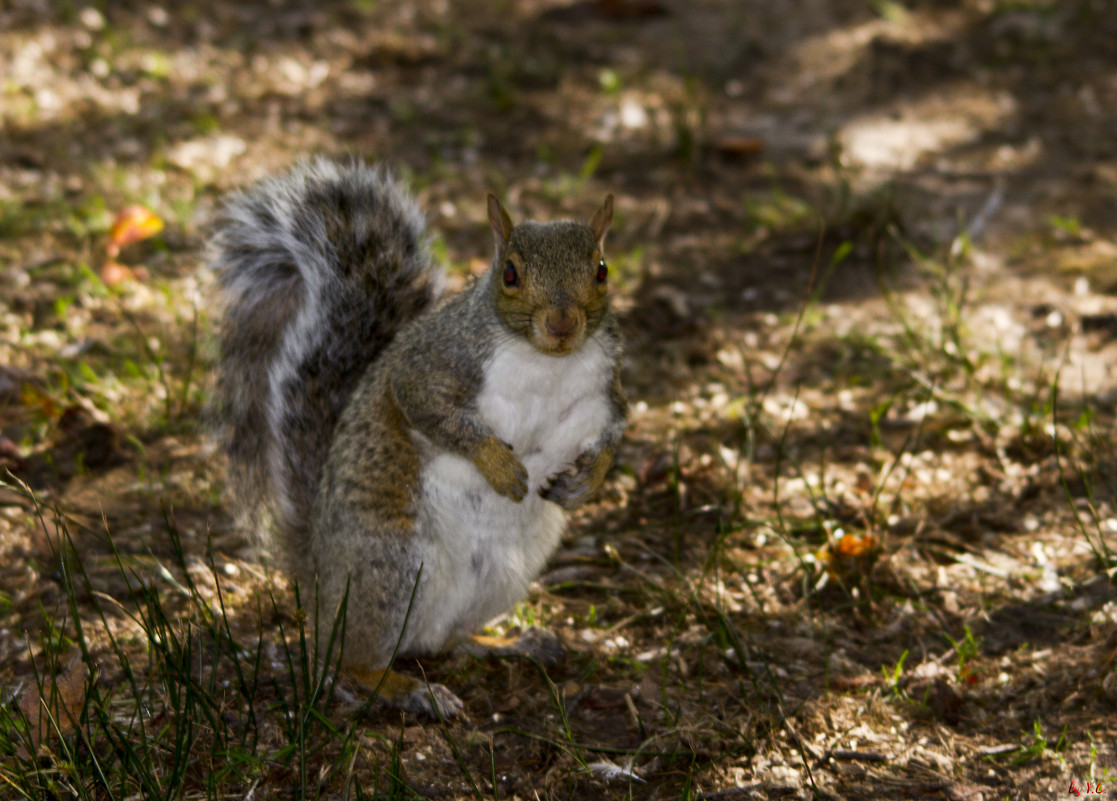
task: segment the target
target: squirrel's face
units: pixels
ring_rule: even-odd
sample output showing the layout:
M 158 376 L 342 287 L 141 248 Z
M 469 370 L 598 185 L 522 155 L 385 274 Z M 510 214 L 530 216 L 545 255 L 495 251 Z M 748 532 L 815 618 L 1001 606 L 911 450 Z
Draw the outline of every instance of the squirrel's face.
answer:
M 497 245 L 492 272 L 493 289 L 498 316 L 514 332 L 524 337 L 537 349 L 550 355 L 564 355 L 577 351 L 598 328 L 608 309 L 608 270 L 603 249 L 604 235 L 612 215 L 612 195 L 589 225 L 568 221 L 545 223 L 527 222 L 514 226 L 494 197 L 490 201 L 490 214 Z

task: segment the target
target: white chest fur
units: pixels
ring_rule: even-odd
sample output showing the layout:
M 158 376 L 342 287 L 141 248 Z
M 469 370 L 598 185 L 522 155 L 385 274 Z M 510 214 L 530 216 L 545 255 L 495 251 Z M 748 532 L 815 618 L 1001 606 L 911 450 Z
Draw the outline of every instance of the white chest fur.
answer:
M 601 348 L 591 341 L 578 352 L 562 357 L 543 354 L 521 340 L 504 345 L 486 368 L 484 387 L 478 399 L 479 412 L 497 436 L 509 444 L 528 470 L 530 487 L 533 491 L 555 472 L 570 462 L 598 435 L 608 418 L 608 388 L 611 377 L 610 365 Z
M 513 451 L 529 471 L 529 490 L 519 503 L 496 493 L 468 458 L 446 452 L 427 450 L 421 477 L 423 499 L 418 520 L 423 564 L 423 581 L 414 605 L 404 651 L 437 650 L 454 637 L 469 633 L 520 600 L 557 546 L 566 522 L 562 508 L 539 497 L 538 488 L 570 463 L 597 438 L 610 419 L 608 391 L 612 377 L 611 361 L 593 341 L 577 352 L 560 358 L 540 353 L 525 342 L 505 343 L 487 364 L 483 388 L 477 400 L 479 414 L 499 438 L 512 445 Z

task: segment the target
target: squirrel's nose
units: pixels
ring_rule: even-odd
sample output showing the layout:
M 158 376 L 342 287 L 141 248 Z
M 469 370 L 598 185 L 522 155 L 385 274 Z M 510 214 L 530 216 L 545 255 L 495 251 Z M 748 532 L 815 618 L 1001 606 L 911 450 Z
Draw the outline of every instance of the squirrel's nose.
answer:
M 577 313 L 572 309 L 562 308 L 549 311 L 545 320 L 545 326 L 548 334 L 557 338 L 561 338 L 569 336 L 577 330 L 579 322 Z

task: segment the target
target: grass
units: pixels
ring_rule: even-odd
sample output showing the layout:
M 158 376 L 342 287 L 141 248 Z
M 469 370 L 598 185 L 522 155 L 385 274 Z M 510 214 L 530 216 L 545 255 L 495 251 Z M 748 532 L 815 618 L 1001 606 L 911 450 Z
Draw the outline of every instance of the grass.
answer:
M 1060 480 L 1081 536 L 1092 552 L 1099 568 L 1111 578 L 1117 577 L 1117 546 L 1112 542 L 1114 533 L 1107 517 L 1100 511 L 1103 506 L 1102 496 L 1114 497 L 1117 492 L 1117 485 L 1108 454 L 1112 452 L 1107 436 L 1096 428 L 1090 409 L 1083 410 L 1071 427 L 1059 427 L 1058 405 L 1059 387 L 1057 379 L 1051 389 L 1051 433 Z M 1085 508 L 1077 502 L 1071 486 L 1072 480 L 1081 486 L 1085 493 Z M 1077 461 L 1076 467 L 1067 464 L 1067 452 L 1074 453 L 1086 453 L 1086 459 Z M 1067 431 L 1069 438 L 1060 438 L 1061 431 Z
M 1041 757 L 1050 752 L 1058 758 L 1061 751 L 1065 750 L 1067 743 L 1066 737 L 1067 733 L 1065 726 L 1055 743 L 1050 742 L 1044 734 L 1041 720 L 1037 718 L 1033 724 L 1031 732 L 1031 742 L 1021 748 L 1021 752 L 1012 758 L 1013 764 L 1022 764 L 1034 759 Z
M 67 519 L 56 510 L 45 509 L 27 487 L 18 488 L 35 507 L 38 519 L 54 546 L 65 606 L 47 614 L 48 625 L 38 642 L 28 644 L 28 655 L 38 667 L 34 686 L 23 687 L 18 705 L 4 708 L 0 721 L 0 753 L 7 755 L 0 778 L 25 798 L 53 798 L 63 794 L 79 798 L 190 797 L 218 798 L 244 793 L 268 780 L 295 787 L 300 798 L 316 798 L 355 755 L 354 730 L 331 712 L 340 631 L 336 619 L 324 654 L 319 652 L 312 621 L 318 618 L 302 608 L 296 592 L 293 611 L 271 594 L 256 598 L 256 632 L 234 629 L 212 552 L 207 565 L 212 587 L 196 583 L 172 516 L 164 517 L 164 530 L 172 549 L 172 561 L 140 560 L 120 553 L 108 531 L 104 538 L 122 585 L 124 601 L 100 591 L 76 552 Z M 121 618 L 131 625 L 132 636 L 119 635 Z

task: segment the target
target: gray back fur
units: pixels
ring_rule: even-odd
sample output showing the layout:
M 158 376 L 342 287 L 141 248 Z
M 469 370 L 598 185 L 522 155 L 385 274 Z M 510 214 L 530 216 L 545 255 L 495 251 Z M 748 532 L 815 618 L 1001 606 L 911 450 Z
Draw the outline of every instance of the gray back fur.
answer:
M 218 415 L 229 460 L 229 482 L 239 520 L 270 546 L 275 533 L 283 557 L 297 563 L 305 558 L 307 521 L 335 424 L 360 376 L 403 326 L 431 305 L 441 285 L 441 274 L 433 268 L 427 247 L 423 217 L 408 192 L 383 169 L 319 159 L 299 164 L 286 174 L 266 179 L 228 200 L 218 220 L 210 258 L 225 300 L 217 388 Z

